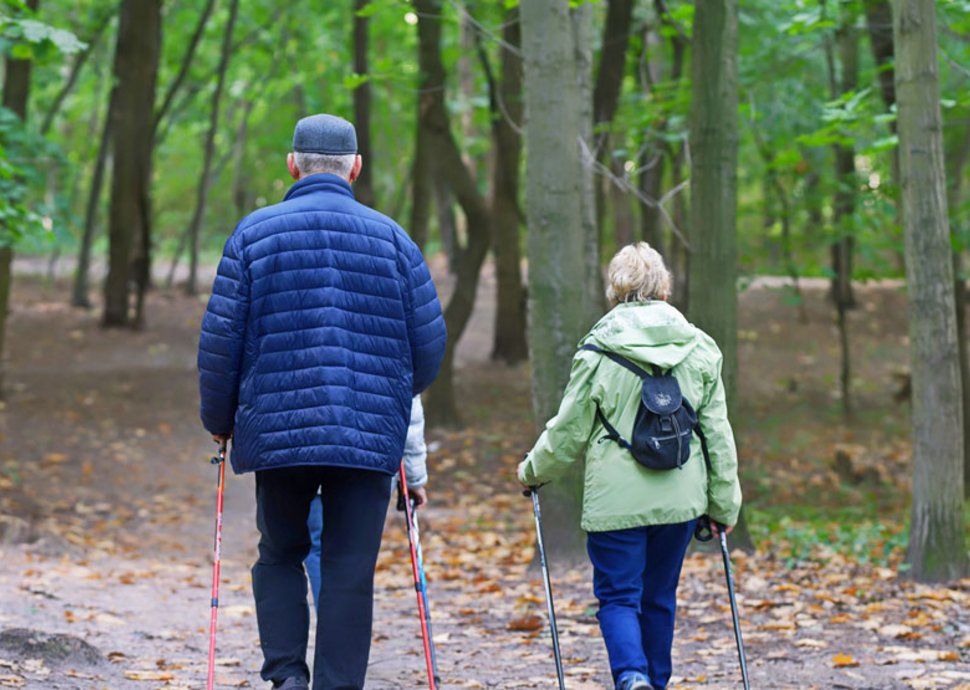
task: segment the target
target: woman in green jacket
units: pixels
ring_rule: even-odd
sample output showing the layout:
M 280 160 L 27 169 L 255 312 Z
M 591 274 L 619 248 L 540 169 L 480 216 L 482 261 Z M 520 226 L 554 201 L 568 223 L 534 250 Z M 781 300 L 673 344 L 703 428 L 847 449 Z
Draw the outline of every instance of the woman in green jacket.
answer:
M 721 376 L 722 356 L 715 342 L 668 303 L 671 279 L 660 255 L 644 242 L 622 248 L 609 264 L 607 296 L 613 308 L 586 335 L 581 344 L 614 354 L 643 369 L 655 367 L 674 376 L 684 399 L 693 406 L 709 452 L 709 465 L 705 460 L 698 435 L 693 436 L 686 462 L 676 469 L 650 470 L 636 460 L 630 450 L 612 439 L 603 419 L 625 439 L 630 440 L 641 399 L 642 378 L 596 349 L 580 349 L 574 358 L 569 382 L 558 411 L 518 469 L 518 479 L 527 486 L 539 486 L 563 474 L 573 462 L 586 461 L 581 524 L 587 534 L 587 549 L 594 568 L 594 591 L 599 602 L 598 616 L 617 690 L 663 690 L 670 679 L 677 585 L 684 556 L 698 518 L 708 515 L 712 522 L 731 527 L 736 523 L 741 504 L 736 452 Z

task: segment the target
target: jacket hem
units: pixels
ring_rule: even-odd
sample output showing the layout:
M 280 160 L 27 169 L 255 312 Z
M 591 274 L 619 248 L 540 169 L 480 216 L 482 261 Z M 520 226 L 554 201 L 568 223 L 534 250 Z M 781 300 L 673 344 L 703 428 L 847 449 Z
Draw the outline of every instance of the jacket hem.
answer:
M 280 469 L 298 467 L 341 467 L 349 469 L 356 469 L 364 471 L 371 471 L 380 472 L 392 476 L 397 473 L 397 469 L 390 470 L 380 467 L 364 466 L 348 463 L 320 461 L 321 462 L 299 462 L 273 463 L 264 467 L 256 466 L 250 466 L 240 467 L 230 458 L 233 470 L 236 475 L 241 475 L 253 472 L 270 471 Z
M 706 511 L 699 509 L 674 511 L 659 515 L 636 515 L 608 518 L 582 519 L 581 524 L 582 529 L 587 532 L 602 532 L 660 525 L 677 524 L 696 519 L 704 515 Z

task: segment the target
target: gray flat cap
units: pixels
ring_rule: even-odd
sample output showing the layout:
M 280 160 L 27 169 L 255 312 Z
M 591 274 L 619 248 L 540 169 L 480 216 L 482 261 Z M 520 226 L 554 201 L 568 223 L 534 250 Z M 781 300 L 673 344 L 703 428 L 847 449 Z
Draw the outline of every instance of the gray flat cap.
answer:
M 342 118 L 327 114 L 317 114 L 300 119 L 295 128 L 293 138 L 293 148 L 294 152 L 330 155 L 348 155 L 357 153 L 357 141 L 356 132 L 353 124 Z

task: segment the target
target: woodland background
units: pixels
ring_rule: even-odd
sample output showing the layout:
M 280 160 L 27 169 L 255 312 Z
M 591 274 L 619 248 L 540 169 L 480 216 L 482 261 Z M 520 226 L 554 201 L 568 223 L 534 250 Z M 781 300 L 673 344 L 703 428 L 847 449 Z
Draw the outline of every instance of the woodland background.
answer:
M 169 620 L 165 641 L 148 642 L 109 619 L 159 615 L 162 602 L 135 615 L 123 595 L 151 572 L 176 594 L 180 577 L 203 578 L 209 514 L 206 438 L 197 424 L 192 360 L 198 322 L 222 245 L 240 217 L 281 198 L 290 183 L 284 164 L 295 120 L 311 112 L 332 112 L 356 122 L 364 165 L 356 196 L 399 220 L 426 252 L 445 305 L 451 342 L 442 375 L 426 397 L 437 502 L 428 512 L 432 589 L 440 592 L 446 636 L 479 619 L 495 645 L 544 640 L 529 593 L 472 606 L 456 583 L 472 576 L 481 596 L 507 591 L 532 559 L 528 506 L 514 500 L 513 466 L 557 405 L 576 341 L 604 310 L 601 269 L 617 247 L 642 238 L 662 251 L 675 277 L 674 302 L 721 344 L 739 444 L 746 511 L 736 533 L 741 587 L 763 687 L 951 687 L 970 682 L 959 663 L 970 656 L 966 431 L 970 414 L 965 323 L 970 201 L 965 189 L 970 143 L 970 2 L 863 0 L 600 0 L 595 2 L 436 0 L 295 0 L 3 0 L 0 23 L 4 62 L 0 138 L 0 341 L 5 343 L 0 421 L 0 542 L 11 566 L 0 581 L 18 600 L 0 607 L 0 624 L 87 637 L 102 662 L 29 665 L 33 653 L 1 630 L 0 683 L 63 682 L 117 683 L 114 677 L 195 687 L 192 636 L 181 620 Z M 544 508 L 576 628 L 575 682 L 597 687 L 603 653 L 588 638 L 590 592 L 580 565 L 575 480 L 549 490 Z M 730 644 L 714 660 L 685 651 L 683 687 L 730 681 Z M 230 516 L 240 539 L 226 576 L 246 607 L 248 498 Z M 688 562 L 702 584 L 687 586 L 686 610 L 705 611 L 721 577 L 701 553 Z M 242 611 L 237 641 L 241 666 L 252 667 L 252 622 Z M 702 648 L 714 619 L 688 614 L 682 633 Z M 414 687 L 413 672 L 395 667 L 382 687 Z M 508 667 L 496 679 L 518 688 L 537 675 Z M 474 679 L 461 652 L 451 673 Z M 402 557 L 401 544 L 391 541 L 387 557 Z M 70 581 L 63 593 L 43 582 Z

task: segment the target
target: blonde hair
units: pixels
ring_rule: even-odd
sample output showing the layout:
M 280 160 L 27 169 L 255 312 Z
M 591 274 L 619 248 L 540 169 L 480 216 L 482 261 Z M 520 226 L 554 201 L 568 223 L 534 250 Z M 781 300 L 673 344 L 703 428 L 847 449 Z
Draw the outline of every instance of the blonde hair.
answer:
M 623 302 L 638 301 L 647 301 L 655 299 L 666 300 L 671 294 L 671 275 L 665 265 L 662 256 L 646 242 L 639 242 L 623 247 L 612 259 L 608 267 L 608 284 L 606 295 L 611 307 Z

